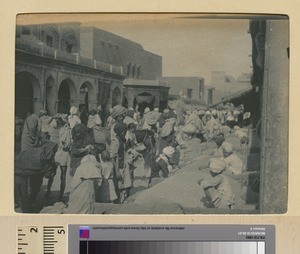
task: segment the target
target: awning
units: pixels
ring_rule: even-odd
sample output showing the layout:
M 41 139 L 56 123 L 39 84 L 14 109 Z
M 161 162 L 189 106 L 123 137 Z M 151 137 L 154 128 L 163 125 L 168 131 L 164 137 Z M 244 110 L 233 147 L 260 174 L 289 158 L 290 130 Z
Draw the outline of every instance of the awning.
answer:
M 253 91 L 253 87 L 249 87 L 249 88 L 239 91 L 229 96 L 222 98 L 222 101 L 219 101 L 215 103 L 209 105 L 210 107 L 214 107 L 220 104 L 226 103 L 231 101 L 235 99 L 246 95 L 251 93 Z

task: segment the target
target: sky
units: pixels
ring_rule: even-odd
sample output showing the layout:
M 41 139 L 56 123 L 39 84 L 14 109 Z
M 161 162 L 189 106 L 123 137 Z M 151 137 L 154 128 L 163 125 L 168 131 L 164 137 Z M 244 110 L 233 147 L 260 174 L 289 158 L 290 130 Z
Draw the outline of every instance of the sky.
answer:
M 86 14 L 68 14 L 62 15 L 46 14 L 36 15 L 27 15 L 18 19 L 18 23 L 38 23 L 61 22 L 79 22 L 83 25 L 96 27 L 121 36 L 141 44 L 145 50 L 149 51 L 162 56 L 162 72 L 163 76 L 187 76 L 204 77 L 208 85 L 211 79 L 211 71 L 224 71 L 236 78 L 243 73 L 251 73 L 251 56 L 252 47 L 250 34 L 246 32 L 249 28 L 249 23 L 248 19 L 221 19 L 203 18 L 203 16 L 192 14 L 179 14 L 175 15 L 159 14 Z

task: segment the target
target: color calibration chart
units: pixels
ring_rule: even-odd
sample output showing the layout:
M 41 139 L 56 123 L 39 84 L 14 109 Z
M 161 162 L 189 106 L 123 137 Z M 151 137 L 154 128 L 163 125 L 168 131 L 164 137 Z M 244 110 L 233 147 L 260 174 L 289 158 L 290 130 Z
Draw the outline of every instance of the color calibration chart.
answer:
M 139 254 L 143 253 L 148 254 L 192 254 L 265 254 L 265 242 L 131 242 L 127 241 L 125 242 L 117 241 L 119 242 L 111 241 L 93 241 L 89 242 L 83 241 L 80 244 L 80 254 L 85 254 L 90 253 L 94 254 L 98 253 L 115 254 Z
M 171 225 L 74 225 L 69 225 L 68 230 L 68 253 L 71 254 L 152 254 L 275 254 L 275 227 L 272 225 Z

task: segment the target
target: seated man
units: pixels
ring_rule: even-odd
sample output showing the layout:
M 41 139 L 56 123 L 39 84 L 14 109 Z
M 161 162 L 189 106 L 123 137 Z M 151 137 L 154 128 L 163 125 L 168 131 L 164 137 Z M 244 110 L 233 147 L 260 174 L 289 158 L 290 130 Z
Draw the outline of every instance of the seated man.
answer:
M 233 148 L 232 144 L 228 143 L 223 143 L 222 148 L 223 146 L 223 161 L 226 162 L 227 166 L 226 168 L 226 172 L 230 174 L 240 175 L 242 173 L 243 167 L 243 163 L 241 159 L 235 154 L 233 152 Z
M 167 178 L 169 174 L 172 170 L 173 168 L 170 162 L 170 158 L 171 158 L 175 151 L 173 147 L 169 146 L 168 146 L 163 149 L 163 153 L 159 155 L 152 165 L 151 166 L 151 175 L 149 180 L 149 184 L 150 184 L 153 178 L 158 178 L 162 177 L 163 178 Z
M 215 148 L 215 155 L 219 157 L 223 157 L 223 144 L 225 140 L 224 135 L 225 134 L 221 133 L 217 135 L 216 135 L 213 140 L 214 140 L 217 146 L 217 148 Z
M 226 176 L 221 173 L 226 169 L 226 164 L 224 161 L 217 159 L 212 159 L 209 166 L 212 178 L 208 180 L 204 180 L 202 179 L 198 180 L 198 184 L 204 189 L 204 192 L 211 206 L 215 208 L 232 209 L 234 208 L 235 200 L 234 194 L 231 186 Z

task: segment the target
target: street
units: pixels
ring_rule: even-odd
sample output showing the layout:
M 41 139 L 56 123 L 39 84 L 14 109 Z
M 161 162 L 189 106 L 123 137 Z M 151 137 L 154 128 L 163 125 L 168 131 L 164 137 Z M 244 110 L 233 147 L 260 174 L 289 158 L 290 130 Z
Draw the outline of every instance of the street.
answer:
M 213 213 L 216 213 L 218 209 L 214 208 L 209 208 L 203 189 L 198 185 L 197 180 L 202 179 L 208 179 L 210 177 L 208 166 L 210 157 L 214 157 L 215 144 L 213 141 L 201 143 L 200 139 L 196 139 L 186 140 L 186 148 L 181 149 L 180 169 L 173 173 L 166 179 L 160 179 L 154 186 L 148 187 L 148 183 L 143 166 L 136 168 L 134 172 L 134 185 L 130 193 L 130 197 L 125 200 L 124 204 L 104 204 L 96 203 L 94 209 L 94 213 L 162 213 L 167 213 L 171 214 L 175 211 L 181 213 L 208 213 L 214 209 Z M 236 203 L 235 208 L 232 212 L 237 213 L 256 213 L 256 202 L 246 202 L 246 192 L 249 192 L 249 188 L 243 187 L 244 181 L 230 179 L 230 183 L 235 194 L 235 199 Z M 58 202 L 59 189 L 60 185 L 60 171 L 58 167 L 52 187 L 52 192 L 50 196 L 47 200 L 43 199 L 47 184 L 47 179 L 44 179 L 42 187 L 36 199 L 36 211 L 38 212 L 44 207 L 50 206 Z M 226 137 L 226 140 L 231 142 L 234 146 L 237 154 L 241 157 L 243 156 L 238 138 L 232 134 Z M 68 203 L 68 199 L 70 184 L 72 179 L 67 171 L 67 181 L 64 199 L 64 203 Z M 257 194 L 252 192 L 255 201 Z M 220 212 L 230 212 L 230 210 L 226 211 L 220 209 Z

